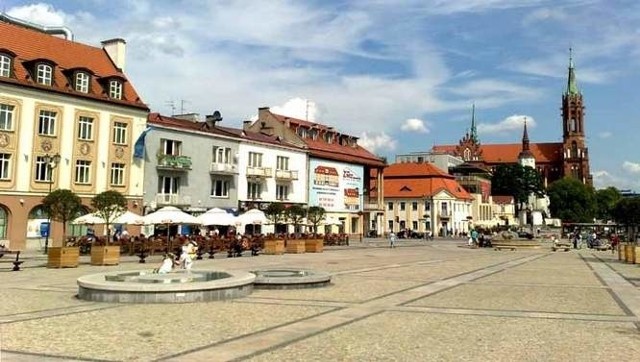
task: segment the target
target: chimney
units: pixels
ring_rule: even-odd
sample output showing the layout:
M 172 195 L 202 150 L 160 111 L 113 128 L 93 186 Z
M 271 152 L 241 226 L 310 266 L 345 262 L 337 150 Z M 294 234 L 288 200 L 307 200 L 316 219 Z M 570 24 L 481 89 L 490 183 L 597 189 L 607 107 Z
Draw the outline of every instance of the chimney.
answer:
M 125 67 L 126 43 L 124 39 L 117 38 L 106 40 L 101 42 L 103 48 L 109 56 L 114 64 L 120 71 L 124 71 Z
M 245 120 L 244 122 L 243 120 L 243 130 L 245 131 L 249 131 L 249 129 L 252 123 L 253 122 L 249 120 Z
M 258 119 L 261 120 L 265 120 L 270 112 L 270 108 L 268 107 L 262 107 L 258 108 L 258 112 L 259 110 Z

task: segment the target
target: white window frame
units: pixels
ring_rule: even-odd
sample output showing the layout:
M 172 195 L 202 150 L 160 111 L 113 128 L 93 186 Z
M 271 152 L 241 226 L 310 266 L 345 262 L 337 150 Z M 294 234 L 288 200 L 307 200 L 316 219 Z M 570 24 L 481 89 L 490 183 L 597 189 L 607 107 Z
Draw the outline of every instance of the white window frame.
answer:
M 180 187 L 180 176 L 159 176 L 158 190 L 158 194 L 165 195 L 179 195 Z M 169 181 L 167 185 L 165 185 L 165 181 Z M 168 193 L 166 187 L 164 186 L 168 186 Z
M 399 211 L 405 211 L 406 209 L 406 202 L 400 202 L 399 205 Z
M 0 153 L 0 180 L 10 180 L 11 172 L 11 154 L 9 153 Z
M 92 117 L 82 116 L 78 116 L 78 131 L 77 138 L 80 140 L 84 140 L 89 141 L 93 140 L 93 124 L 94 120 Z
M 165 155 L 176 156 L 180 156 L 181 154 L 182 146 L 182 142 L 180 141 L 169 139 L 162 139 L 162 144 L 163 154 Z
M 289 199 L 289 189 L 288 185 L 282 184 L 277 184 L 276 187 L 276 199 L 280 201 L 285 201 Z
M 113 138 L 112 140 L 114 144 L 118 144 L 123 145 L 127 144 L 127 130 L 128 124 L 123 122 L 119 122 L 115 121 L 113 127 Z
M 113 99 L 122 99 L 123 88 L 123 84 L 121 81 L 117 80 L 110 80 L 109 83 L 109 97 Z
M 394 207 L 393 204 L 394 206 L 393 202 L 388 202 L 387 205 L 387 210 L 389 211 L 393 211 Z
M 248 182 L 247 185 L 247 199 L 261 199 L 262 190 L 262 186 L 261 183 L 255 182 Z
M 210 196 L 213 198 L 229 198 L 230 180 L 220 179 L 212 179 L 212 182 Z
M 412 211 L 417 211 L 418 209 L 418 203 L 419 202 L 415 201 L 413 202 L 412 203 Z
M 88 73 L 79 71 L 75 73 L 75 90 L 84 93 L 89 93 L 90 76 Z
M 15 106 L 8 104 L 0 104 L 0 130 L 7 131 L 13 131 L 13 124 L 14 112 Z
M 87 160 L 76 160 L 75 169 L 74 184 L 91 184 L 91 161 Z
M 48 64 L 40 63 L 36 65 L 36 82 L 43 85 L 48 85 L 48 86 L 52 85 L 53 73 L 53 67 Z
M 262 167 L 262 158 L 263 154 L 262 153 L 254 152 L 249 152 L 248 162 L 248 166 L 251 167 Z
M 289 157 L 283 156 L 277 156 L 277 160 L 276 169 L 279 170 L 288 171 L 289 169 Z
M 34 177 L 36 182 L 52 182 L 52 170 L 47 164 L 43 156 L 36 156 Z
M 125 184 L 125 173 L 126 165 L 123 163 L 112 163 L 111 165 L 110 176 L 110 184 L 114 186 L 124 186 Z
M 222 164 L 232 164 L 231 148 L 227 147 L 218 146 L 214 146 L 213 149 L 213 163 Z
M 3 77 L 10 77 L 11 75 L 11 70 L 12 58 L 7 55 L 3 54 L 0 54 L 0 76 Z
M 57 116 L 57 112 L 48 110 L 40 110 L 39 114 L 38 127 L 38 134 L 40 135 L 55 136 L 56 120 Z

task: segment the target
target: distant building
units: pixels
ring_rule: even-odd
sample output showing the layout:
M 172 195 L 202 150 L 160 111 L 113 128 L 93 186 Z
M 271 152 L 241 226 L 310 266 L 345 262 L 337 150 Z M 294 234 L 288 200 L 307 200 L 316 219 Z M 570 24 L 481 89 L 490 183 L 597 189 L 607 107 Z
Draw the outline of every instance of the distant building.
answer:
M 447 172 L 453 167 L 459 166 L 465 162 L 461 157 L 455 156 L 445 152 L 438 152 L 430 151 L 428 152 L 413 152 L 406 154 L 396 155 L 395 163 L 419 163 L 428 162 L 433 164 L 441 170 Z

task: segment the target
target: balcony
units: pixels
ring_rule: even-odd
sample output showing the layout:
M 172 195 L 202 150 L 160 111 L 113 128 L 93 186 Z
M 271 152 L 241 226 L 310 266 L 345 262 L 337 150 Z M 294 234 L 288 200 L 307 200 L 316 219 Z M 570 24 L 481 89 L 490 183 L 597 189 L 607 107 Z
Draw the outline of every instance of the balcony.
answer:
M 286 170 L 281 170 L 277 169 L 275 177 L 279 180 L 288 181 L 298 180 L 298 171 Z
M 364 212 L 365 211 L 382 211 L 383 209 L 383 205 L 373 202 L 365 202 L 363 205 Z
M 248 166 L 247 169 L 246 175 L 248 177 L 267 178 L 272 177 L 273 173 L 271 168 L 261 167 Z
M 447 219 L 451 218 L 452 214 L 451 211 L 444 209 L 439 211 L 438 216 L 442 219 Z
M 172 194 L 156 194 L 156 204 L 159 206 L 166 206 L 173 205 L 171 206 L 180 205 L 191 205 L 191 197 L 186 195 Z
M 158 160 L 157 169 L 176 170 L 191 170 L 192 164 L 191 157 L 187 156 L 179 155 L 159 155 Z
M 225 174 L 229 175 L 236 174 L 238 173 L 236 164 L 218 163 L 211 163 L 210 168 L 210 174 Z

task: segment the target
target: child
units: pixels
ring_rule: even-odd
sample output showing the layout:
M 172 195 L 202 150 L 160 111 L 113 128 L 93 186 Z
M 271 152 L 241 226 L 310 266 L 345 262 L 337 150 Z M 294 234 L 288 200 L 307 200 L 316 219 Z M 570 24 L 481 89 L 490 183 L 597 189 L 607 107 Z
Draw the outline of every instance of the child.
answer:
M 157 270 L 158 274 L 165 274 L 171 272 L 173 268 L 175 260 L 174 256 L 172 253 L 168 253 L 164 255 L 162 263 L 159 269 Z

